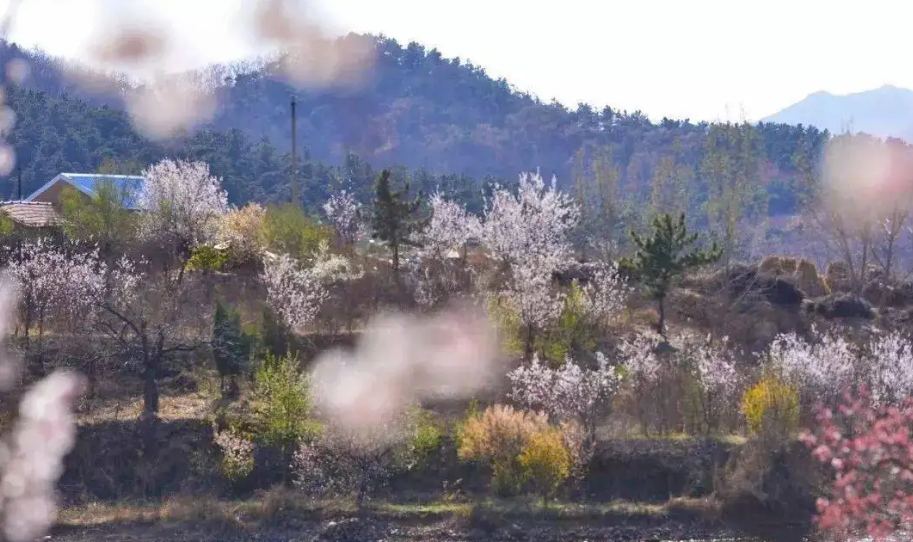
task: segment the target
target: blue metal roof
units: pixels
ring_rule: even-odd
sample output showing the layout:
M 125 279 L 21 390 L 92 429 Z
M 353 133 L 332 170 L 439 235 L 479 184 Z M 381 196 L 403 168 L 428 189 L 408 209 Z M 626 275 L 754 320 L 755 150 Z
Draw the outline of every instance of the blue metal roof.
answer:
M 140 176 L 69 173 L 61 173 L 23 200 L 32 201 L 45 191 L 59 182 L 66 182 L 90 197 L 96 196 L 96 188 L 101 182 L 112 183 L 119 190 L 124 190 L 124 205 L 129 209 L 135 209 L 137 196 L 145 181 L 144 177 Z

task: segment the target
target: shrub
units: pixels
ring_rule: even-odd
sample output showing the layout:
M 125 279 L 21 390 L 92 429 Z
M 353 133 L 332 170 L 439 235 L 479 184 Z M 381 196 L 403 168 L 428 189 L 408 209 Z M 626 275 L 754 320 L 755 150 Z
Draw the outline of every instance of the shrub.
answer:
M 423 460 L 439 449 L 441 445 L 442 433 L 434 414 L 428 411 L 417 408 L 411 414 L 411 422 L 413 426 L 413 431 L 410 444 L 416 461 L 419 462 Z
M 263 207 L 255 203 L 250 203 L 241 208 L 233 209 L 221 216 L 217 237 L 218 242 L 229 245 L 231 253 L 238 259 L 243 261 L 256 257 L 262 249 L 261 242 L 261 233 L 266 212 Z
M 287 254 L 296 259 L 303 261 L 309 261 L 316 255 L 322 242 L 331 242 L 335 236 L 332 228 L 318 224 L 315 220 L 305 214 L 300 206 L 295 205 L 269 206 L 262 220 L 260 233 L 262 245 L 272 252 Z
M 254 444 L 250 440 L 230 429 L 226 429 L 214 434 L 214 442 L 222 450 L 222 460 L 220 466 L 220 471 L 225 477 L 234 482 L 240 481 L 251 473 L 254 467 Z
M 518 492 L 522 484 L 523 477 L 518 458 L 529 443 L 531 435 L 549 429 L 547 414 L 518 411 L 509 406 L 496 405 L 487 409 L 481 414 L 467 420 L 462 430 L 458 455 L 461 460 L 488 463 L 492 469 L 492 488 L 499 494 L 506 495 Z
M 393 472 L 410 469 L 440 444 L 440 434 L 429 414 L 419 409 L 414 409 L 366 430 L 355 431 L 340 425 L 328 424 L 313 443 L 302 443 L 295 454 L 292 463 L 298 487 L 311 495 L 331 495 L 355 492 L 355 505 L 360 508 L 371 491 L 385 483 Z
M 226 377 L 232 378 L 232 389 L 236 388 L 235 378 L 240 374 L 249 360 L 251 351 L 255 341 L 253 336 L 242 331 L 239 311 L 230 308 L 224 303 L 219 301 L 216 306 L 213 322 L 214 322 L 212 346 L 213 357 L 220 377 L 221 391 L 225 392 L 224 381 Z
M 195 270 L 221 271 L 225 269 L 229 261 L 229 251 L 220 249 L 210 245 L 200 245 L 192 250 L 191 255 L 187 264 L 188 269 Z
M 291 333 L 289 328 L 270 306 L 266 305 L 263 310 L 262 317 L 262 324 L 260 332 L 260 344 L 263 355 L 278 357 L 284 356 L 289 352 L 291 339 Z
M 521 356 L 524 352 L 523 331 L 523 327 L 518 313 L 509 307 L 504 299 L 497 297 L 491 297 L 488 302 L 487 307 L 489 317 L 498 329 L 504 341 L 504 348 L 510 355 Z
M 553 496 L 562 483 L 569 477 L 572 464 L 572 458 L 561 432 L 558 428 L 550 428 L 530 435 L 528 443 L 520 454 L 518 460 L 523 480 L 531 486 L 533 490 L 541 496 L 544 501 Z
M 253 428 L 258 438 L 268 445 L 286 448 L 300 441 L 312 438 L 316 433 L 318 428 L 315 422 L 309 418 L 312 408 L 310 389 L 310 378 L 305 374 L 298 371 L 297 358 L 291 355 L 279 357 L 268 355 L 262 361 L 255 374 L 255 384 L 253 392 L 252 411 Z
M 597 343 L 596 335 L 597 329 L 587 310 L 586 301 L 583 290 L 575 280 L 571 286 L 570 293 L 565 299 L 562 311 L 552 330 L 544 336 L 540 336 L 537 341 L 537 349 L 543 356 L 557 364 L 562 364 L 568 357 L 595 350 Z
M 755 434 L 761 433 L 767 435 L 785 437 L 794 432 L 798 427 L 800 412 L 799 393 L 795 387 L 785 383 L 775 373 L 767 372 L 762 379 L 745 393 L 742 400 L 742 411 L 746 418 L 750 431 Z

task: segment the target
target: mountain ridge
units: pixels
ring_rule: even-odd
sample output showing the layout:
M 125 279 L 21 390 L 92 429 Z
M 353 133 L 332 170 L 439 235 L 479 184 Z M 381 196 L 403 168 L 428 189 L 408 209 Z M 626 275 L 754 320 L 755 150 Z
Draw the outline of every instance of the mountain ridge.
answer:
M 913 90 L 908 89 L 889 84 L 885 84 L 877 88 L 843 94 L 835 94 L 822 90 L 810 94 L 805 98 L 761 120 L 765 122 L 810 126 L 833 133 L 860 132 L 884 138 L 896 138 L 913 142 Z

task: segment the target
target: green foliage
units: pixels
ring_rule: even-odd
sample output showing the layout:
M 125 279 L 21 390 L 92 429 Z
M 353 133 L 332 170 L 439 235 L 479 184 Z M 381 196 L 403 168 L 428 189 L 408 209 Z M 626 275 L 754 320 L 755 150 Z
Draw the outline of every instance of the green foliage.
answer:
M 120 187 L 109 181 L 96 182 L 95 194 L 90 197 L 70 186 L 65 187 L 61 194 L 61 214 L 64 220 L 64 231 L 70 239 L 91 239 L 103 244 L 126 241 L 132 238 L 136 225 L 136 214 L 125 207 L 125 202 L 134 196 L 126 188 Z
M 539 354 L 557 364 L 563 364 L 567 356 L 585 352 L 592 352 L 597 346 L 598 329 L 585 310 L 583 290 L 575 280 L 565 300 L 562 312 L 552 329 L 545 334 L 538 337 L 536 347 Z
M 561 431 L 557 428 L 550 428 L 531 434 L 528 442 L 519 456 L 518 460 L 523 479 L 531 488 L 545 500 L 553 496 L 560 486 L 569 477 L 572 465 L 572 458 Z
M 267 355 L 261 362 L 255 374 L 255 382 L 252 401 L 252 423 L 257 436 L 265 444 L 285 449 L 299 442 L 314 438 L 320 427 L 310 417 L 312 407 L 310 380 L 308 375 L 299 371 L 297 358 L 291 355 L 279 357 Z
M 512 181 L 533 162 L 563 180 L 572 178 L 568 167 L 578 149 L 587 148 L 604 157 L 613 177 L 603 192 L 614 206 L 621 198 L 648 201 L 658 157 L 674 154 L 680 164 L 693 170 L 701 166 L 710 125 L 667 119 L 653 123 L 644 114 L 584 105 L 572 109 L 513 90 L 507 81 L 491 78 L 483 69 L 468 62 L 443 57 L 438 50 L 378 37 L 378 80 L 384 83 L 354 100 L 329 100 L 321 94 L 300 95 L 299 119 L 305 158 L 300 164 L 301 195 L 310 206 L 322 203 L 338 179 L 344 179 L 361 202 L 370 198 L 376 173 L 364 159 L 341 149 L 362 148 L 387 162 L 412 167 L 411 185 L 428 193 L 438 187 L 478 212 L 485 192 L 495 181 Z M 273 66 L 229 78 L 225 103 L 211 123 L 220 130 L 203 129 L 175 144 L 156 144 L 135 133 L 118 96 L 101 96 L 73 86 L 56 60 L 3 44 L 4 58 L 25 57 L 33 69 L 27 84 L 7 87 L 5 101 L 18 115 L 9 138 L 23 166 L 24 193 L 28 194 L 62 171 L 93 172 L 105 160 L 116 156 L 112 169 L 119 173 L 137 173 L 134 162 L 146 166 L 166 156 L 206 161 L 224 182 L 231 203 L 286 199 L 289 174 L 289 154 L 270 143 L 288 140 L 287 97 L 293 90 L 287 81 L 272 76 Z M 754 127 L 760 137 L 759 155 L 773 170 L 771 215 L 795 214 L 798 210 L 794 194 L 805 182 L 792 158 L 801 143 L 809 164 L 817 163 L 829 134 L 813 127 L 764 123 Z M 691 185 L 688 216 L 698 216 L 709 189 L 703 182 Z M 619 213 L 609 212 L 603 216 L 617 218 Z M 593 174 L 594 181 L 608 173 Z M 603 207 L 598 197 L 593 207 Z M 113 89 L 123 85 L 111 80 Z
M 422 196 L 421 192 L 412 200 L 404 199 L 409 192 L 409 186 L 407 182 L 403 189 L 398 191 L 391 187 L 392 175 L 390 170 L 385 170 L 378 176 L 375 187 L 375 197 L 371 217 L 374 239 L 386 242 L 393 254 L 393 266 L 394 272 L 398 271 L 401 246 L 411 246 L 416 244 L 412 241 L 412 236 L 424 226 L 426 220 L 416 216 L 422 204 Z
M 8 236 L 12 235 L 15 229 L 15 225 L 13 221 L 6 213 L 0 212 L 0 236 Z
M 487 311 L 490 319 L 500 332 L 501 337 L 503 338 L 505 350 L 510 354 L 518 356 L 524 353 L 523 327 L 518 313 L 512 309 L 498 297 L 492 296 L 487 302 Z
M 291 341 L 291 332 L 289 328 L 285 323 L 267 303 L 262 310 L 262 322 L 259 334 L 261 350 L 263 355 L 275 357 L 285 356 L 290 351 Z
M 314 258 L 322 242 L 330 243 L 334 234 L 332 228 L 319 224 L 312 218 L 306 215 L 299 205 L 268 206 L 262 224 L 261 234 L 263 245 L 272 252 L 288 254 L 302 261 L 307 261 Z
M 239 376 L 243 371 L 245 366 L 250 359 L 254 342 L 254 337 L 243 332 L 239 310 L 232 309 L 220 300 L 217 303 L 214 316 L 214 324 L 212 348 L 215 364 L 221 378 Z
M 783 381 L 774 373 L 766 373 L 759 382 L 746 391 L 742 399 L 742 410 L 751 432 L 757 434 L 786 437 L 795 432 L 798 427 L 800 412 L 800 399 L 798 390 L 794 387 Z
M 219 249 L 209 245 L 200 245 L 192 249 L 191 255 L 187 264 L 187 268 L 191 270 L 197 270 L 220 271 L 224 270 L 228 264 L 230 258 L 230 254 L 228 250 Z
M 414 430 L 410 444 L 415 461 L 421 462 L 440 448 L 443 434 L 439 423 L 433 413 L 416 407 L 411 414 L 412 423 L 414 424 Z
M 542 358 L 550 361 L 555 365 L 563 364 L 567 356 L 583 352 L 592 352 L 597 345 L 598 328 L 588 315 L 584 307 L 584 293 L 579 285 L 574 281 L 565 299 L 563 309 L 558 319 L 550 328 L 536 337 L 534 347 L 537 354 Z M 525 330 L 520 321 L 519 314 L 505 303 L 499 303 L 498 298 L 491 298 L 488 302 L 488 316 L 498 328 L 503 339 L 505 350 L 514 355 L 521 356 L 524 352 Z
M 633 258 L 623 260 L 622 266 L 627 273 L 631 273 L 643 283 L 654 300 L 658 301 L 660 317 L 659 328 L 663 332 L 664 320 L 664 301 L 674 283 L 686 270 L 719 260 L 722 254 L 721 250 L 714 242 L 708 251 L 691 247 L 697 240 L 697 233 L 688 234 L 684 213 L 676 221 L 666 213 L 653 218 L 651 237 L 643 237 L 633 231 L 629 232 L 636 247 L 636 252 Z

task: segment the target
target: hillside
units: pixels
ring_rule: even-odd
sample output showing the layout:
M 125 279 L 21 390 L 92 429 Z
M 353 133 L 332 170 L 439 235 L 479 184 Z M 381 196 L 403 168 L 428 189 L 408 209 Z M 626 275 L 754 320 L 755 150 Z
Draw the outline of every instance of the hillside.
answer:
M 913 91 L 888 85 L 876 89 L 845 95 L 836 95 L 826 92 L 817 92 L 775 114 L 765 118 L 763 122 L 781 123 L 793 125 L 810 125 L 836 133 L 842 133 L 848 130 L 852 132 L 862 132 L 881 137 L 894 137 L 913 142 Z
M 431 174 L 450 175 L 441 188 L 458 189 L 478 200 L 484 179 L 515 179 L 518 173 L 539 167 L 544 175 L 557 174 L 560 184 L 569 189 L 589 169 L 594 155 L 606 156 L 616 168 L 618 192 L 637 206 L 651 199 L 651 186 L 663 176 L 661 165 L 669 159 L 688 184 L 688 209 L 699 214 L 711 188 L 702 170 L 708 151 L 732 152 L 728 144 L 711 139 L 711 124 L 664 119 L 654 125 L 642 113 L 593 108 L 583 104 L 572 110 L 559 103 L 545 103 L 512 88 L 507 81 L 491 79 L 483 69 L 412 43 L 404 47 L 392 39 L 377 38 L 378 62 L 364 87 L 344 92 L 300 92 L 282 81 L 272 64 L 251 72 L 232 67 L 212 67 L 208 80 L 222 82 L 212 91 L 223 97 L 215 119 L 198 134 L 167 148 L 147 142 L 132 130 L 116 94 L 95 95 L 64 78 L 61 63 L 39 53 L 26 52 L 11 44 L 0 46 L 0 61 L 23 57 L 30 65 L 32 76 L 10 100 L 20 120 L 11 137 L 21 154 L 26 190 L 33 189 L 61 170 L 94 171 L 106 157 L 145 164 L 166 152 L 211 161 L 214 171 L 226 177 L 232 201 L 282 198 L 289 141 L 289 97 L 296 93 L 299 101 L 299 139 L 305 161 L 302 168 L 306 204 L 318 202 L 336 178 L 346 179 L 355 191 L 366 196 L 372 176 L 366 174 L 366 163 L 375 169 L 398 164 L 401 177 L 411 170 L 412 184 L 430 191 L 443 184 Z M 754 127 L 752 138 L 761 144 L 751 149 L 758 180 L 770 195 L 770 215 L 795 213 L 794 186 L 800 176 L 793 161 L 798 148 L 816 157 L 828 135 L 824 131 L 763 122 Z M 235 75 L 218 78 L 217 73 Z

